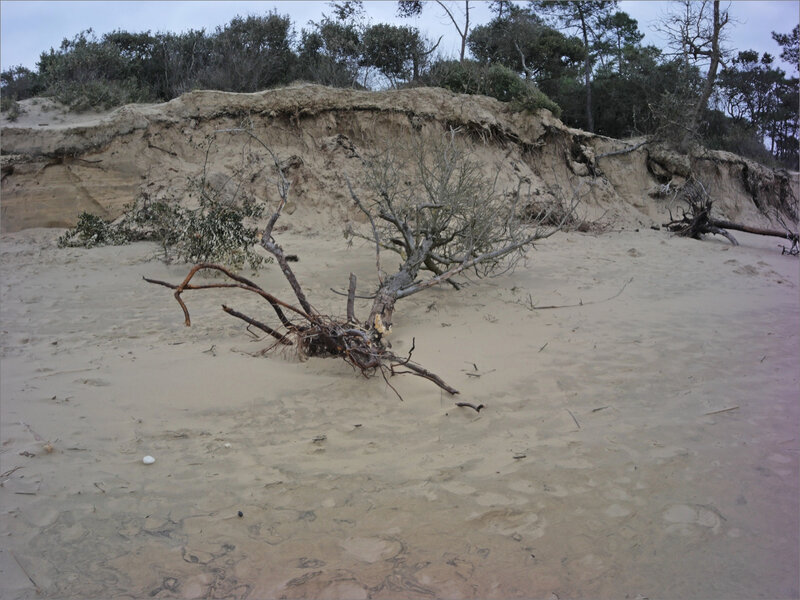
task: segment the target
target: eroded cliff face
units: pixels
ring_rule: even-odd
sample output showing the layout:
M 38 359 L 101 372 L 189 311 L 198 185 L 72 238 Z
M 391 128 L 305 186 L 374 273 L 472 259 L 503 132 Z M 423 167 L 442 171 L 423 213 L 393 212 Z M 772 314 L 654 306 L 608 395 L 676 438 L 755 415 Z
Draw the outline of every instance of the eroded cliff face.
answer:
M 581 196 L 581 216 L 588 220 L 600 218 L 624 226 L 649 226 L 666 220 L 670 186 L 679 185 L 691 172 L 706 184 L 721 217 L 755 225 L 769 225 L 765 214 L 777 208 L 791 220 L 797 220 L 798 174 L 768 168 L 732 154 L 709 151 L 687 158 L 647 144 L 623 153 L 642 140 L 620 141 L 568 128 L 546 110 L 534 115 L 514 112 L 494 99 L 456 94 L 433 88 L 379 92 L 344 90 L 306 84 L 251 94 L 197 91 L 160 105 L 129 105 L 105 114 L 85 116 L 61 115 L 55 110 L 33 110 L 15 123 L 2 122 L 2 189 L 0 225 L 4 233 L 32 227 L 64 227 L 73 225 L 83 210 L 112 220 L 138 197 L 191 202 L 188 180 L 205 171 L 208 184 L 222 190 L 258 149 L 229 130 L 248 126 L 283 160 L 292 184 L 291 226 L 311 231 L 321 228 L 340 228 L 346 221 L 359 219 L 346 188 L 346 177 L 364 194 L 362 157 L 398 144 L 408 146 L 415 131 L 437 132 L 452 128 L 465 133 L 474 154 L 489 173 L 499 172 L 499 189 L 514 190 L 522 179 L 531 198 L 551 199 Z M 248 170 L 247 191 L 260 198 L 272 198 L 274 172 Z

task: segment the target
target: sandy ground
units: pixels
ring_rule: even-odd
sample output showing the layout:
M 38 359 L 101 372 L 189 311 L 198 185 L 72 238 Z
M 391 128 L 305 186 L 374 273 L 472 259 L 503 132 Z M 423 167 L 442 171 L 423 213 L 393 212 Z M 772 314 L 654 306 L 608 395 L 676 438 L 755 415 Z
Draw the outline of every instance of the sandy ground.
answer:
M 541 244 L 514 274 L 469 285 L 462 293 L 440 288 L 400 302 L 395 320 L 394 349 L 402 354 L 416 338 L 415 359 L 461 390 L 461 400 L 487 405 L 482 412 L 454 407 L 453 399 L 425 380 L 406 376 L 391 381 L 403 397 L 401 402 L 380 378 L 364 380 L 339 361 L 249 356 L 265 347 L 218 307 L 223 302 L 250 314 L 269 315 L 252 297 L 199 292 L 186 298 L 195 323 L 187 329 L 170 291 L 143 283 L 141 275 L 179 281 L 188 267 L 160 264 L 150 243 L 93 250 L 56 248 L 57 230 L 31 230 L 0 237 L 1 312 L 0 597 L 8 598 L 798 598 L 800 347 L 797 258 L 781 256 L 775 240 L 739 234 L 740 248 L 718 240 L 692 241 L 649 230 L 590 235 L 563 233 Z M 364 290 L 372 280 L 373 257 L 369 248 L 347 248 L 338 231 L 316 237 L 285 234 L 280 240 L 288 252 L 300 254 L 297 273 L 319 310 L 342 314 L 345 301 L 328 290 L 345 286 L 349 270 L 357 273 Z M 278 269 L 270 265 L 256 276 L 260 284 L 288 300 L 291 295 Z M 530 307 L 581 303 L 576 307 L 536 310 Z
M 92 126 L 107 118 L 114 111 L 87 111 L 79 113 L 70 112 L 67 107 L 50 98 L 37 98 L 24 99 L 18 102 L 19 111 L 14 119 L 8 119 L 9 112 L 0 113 L 0 126 L 5 127 L 67 129 L 79 126 Z

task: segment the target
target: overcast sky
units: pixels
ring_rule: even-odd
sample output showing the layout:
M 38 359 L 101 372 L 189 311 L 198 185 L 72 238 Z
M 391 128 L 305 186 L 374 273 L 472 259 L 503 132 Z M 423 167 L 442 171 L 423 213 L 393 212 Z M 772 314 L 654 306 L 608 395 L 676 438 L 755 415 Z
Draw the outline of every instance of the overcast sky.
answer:
M 310 1 L 95 1 L 43 1 L 1 0 L 0 5 L 0 64 L 3 70 L 19 64 L 34 70 L 41 52 L 58 47 L 64 38 L 71 38 L 80 31 L 91 28 L 99 35 L 118 29 L 134 32 L 182 31 L 205 28 L 208 32 L 227 23 L 236 15 L 264 14 L 273 10 L 290 16 L 297 33 L 312 20 L 319 20 L 323 13 L 332 13 L 328 2 Z M 730 3 L 729 12 L 736 22 L 730 30 L 729 46 L 737 50 L 753 49 L 778 56 L 781 50 L 772 39 L 770 32 L 789 33 L 800 19 L 800 0 L 770 0 L 748 1 L 738 0 Z M 457 56 L 459 47 L 458 36 L 440 8 L 431 2 L 419 18 L 401 20 L 395 17 L 396 1 L 365 1 L 366 14 L 372 23 L 391 22 L 416 26 L 431 39 L 445 36 L 440 48 L 446 55 Z M 633 0 L 619 2 L 619 8 L 637 20 L 641 31 L 646 34 L 644 42 L 661 46 L 663 42 L 653 28 L 654 22 L 668 10 L 670 2 Z M 486 24 L 491 18 L 487 2 L 471 2 L 471 24 Z M 450 2 L 455 9 L 461 10 L 464 2 Z

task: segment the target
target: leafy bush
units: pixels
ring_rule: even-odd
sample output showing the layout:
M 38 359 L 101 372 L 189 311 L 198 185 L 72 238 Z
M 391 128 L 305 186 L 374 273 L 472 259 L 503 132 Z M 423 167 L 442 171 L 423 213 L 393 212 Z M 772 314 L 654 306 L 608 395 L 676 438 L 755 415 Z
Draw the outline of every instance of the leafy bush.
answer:
M 98 39 L 90 29 L 77 34 L 72 40 L 64 40 L 58 53 L 51 49 L 49 53 L 42 53 L 39 63 L 41 77 L 46 83 L 46 93 L 76 111 L 96 109 L 105 109 L 127 103 L 149 100 L 151 96 L 144 82 L 140 82 L 130 60 L 117 45 Z
M 533 84 L 522 79 L 512 70 L 500 64 L 487 65 L 473 61 L 439 61 L 433 65 L 426 77 L 426 83 L 447 89 L 457 93 L 486 95 L 511 104 L 515 110 L 532 112 L 544 108 L 560 117 L 561 111 L 559 106 Z
M 527 85 L 528 88 L 524 94 L 512 100 L 512 105 L 516 110 L 521 111 L 534 112 L 540 109 L 547 109 L 557 117 L 561 116 L 561 107 L 535 86 Z
M 22 111 L 18 102 L 10 98 L 4 96 L 0 98 L 0 112 L 5 113 L 8 120 L 12 122 L 17 120 Z
M 200 209 L 187 211 L 182 217 L 185 226 L 174 247 L 179 258 L 188 262 L 214 262 L 221 263 L 241 269 L 247 261 L 254 270 L 258 268 L 264 260 L 262 256 L 254 252 L 252 248 L 257 242 L 258 228 L 245 226 L 243 221 L 244 217 L 257 218 L 263 215 L 263 205 L 254 203 L 245 202 L 240 206 L 212 200 L 202 202 Z
M 158 242 L 163 249 L 165 261 L 200 262 L 215 262 L 241 270 L 247 262 L 253 270 L 259 268 L 266 259 L 254 251 L 253 247 L 258 241 L 256 227 L 249 227 L 244 224 L 244 218 L 257 219 L 263 215 L 264 205 L 247 199 L 240 204 L 221 201 L 204 193 L 201 197 L 200 206 L 195 209 L 187 209 L 176 203 L 160 200 L 154 201 L 142 195 L 117 222 L 109 223 L 99 217 L 85 212 L 80 215 L 77 225 L 59 238 L 58 242 L 61 247 L 91 247 L 105 245 L 120 245 L 135 241 L 147 240 Z
M 493 64 L 486 71 L 484 83 L 484 94 L 502 101 L 507 102 L 521 97 L 525 95 L 527 91 L 527 85 L 516 73 L 507 67 L 499 64 Z
M 462 62 L 454 60 L 440 61 L 433 64 L 431 68 L 424 78 L 424 82 L 430 85 L 444 88 L 456 93 L 472 94 L 481 93 L 480 88 L 481 77 L 479 64 L 473 61 Z
M 83 247 L 90 248 L 95 246 L 124 244 L 131 240 L 130 233 L 125 226 L 111 224 L 97 216 L 86 212 L 82 212 L 75 227 L 58 238 L 58 245 L 62 247 Z
M 67 81 L 61 81 L 49 89 L 54 98 L 76 112 L 84 112 L 94 110 L 104 110 L 130 103 L 147 101 L 149 99 L 146 93 L 139 89 L 137 83 L 133 80 L 124 80 L 126 81 L 97 79 L 82 83 Z
M 0 72 L 0 85 L 3 107 L 3 111 L 8 110 L 8 106 L 15 101 L 23 100 L 35 96 L 43 91 L 43 86 L 39 75 L 20 65 Z

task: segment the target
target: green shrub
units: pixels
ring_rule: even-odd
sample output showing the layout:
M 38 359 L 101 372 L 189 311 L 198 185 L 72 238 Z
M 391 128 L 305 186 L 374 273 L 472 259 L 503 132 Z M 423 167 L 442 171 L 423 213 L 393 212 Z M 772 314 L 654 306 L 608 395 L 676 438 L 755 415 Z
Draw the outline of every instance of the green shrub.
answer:
M 425 84 L 444 88 L 456 93 L 474 94 L 478 88 L 479 84 L 479 77 L 473 68 L 471 69 L 466 65 L 474 63 L 462 63 L 458 61 L 439 61 L 433 65 L 425 77 Z
M 532 112 L 542 108 L 548 109 L 559 117 L 561 113 L 561 108 L 533 84 L 522 79 L 512 70 L 500 64 L 487 65 L 473 61 L 440 61 L 433 65 L 425 79 L 425 83 L 450 90 L 457 93 L 486 95 L 511 104 L 515 110 Z
M 90 248 L 95 246 L 124 244 L 130 241 L 130 235 L 126 227 L 112 224 L 95 215 L 86 212 L 82 212 L 75 227 L 69 230 L 57 239 L 60 247 L 83 247 Z
M 256 227 L 249 227 L 244 224 L 244 218 L 258 219 L 263 215 L 264 204 L 249 200 L 238 203 L 222 202 L 203 193 L 198 209 L 187 209 L 176 203 L 161 200 L 153 201 L 145 196 L 140 197 L 125 213 L 122 218 L 113 223 L 109 223 L 94 215 L 85 212 L 80 215 L 77 225 L 59 238 L 58 242 L 61 247 L 91 247 L 105 245 L 120 245 L 135 241 L 147 240 L 159 243 L 163 249 L 165 261 L 198 262 L 218 263 L 241 270 L 247 262 L 253 270 L 259 268 L 267 259 L 254 251 L 253 247 L 258 241 Z
M 42 92 L 44 88 L 43 87 L 40 76 L 32 71 L 20 65 L 0 72 L 0 95 L 2 102 L 2 109 L 4 113 L 14 102 L 30 98 Z
M 188 262 L 216 262 L 226 264 L 241 269 L 247 261 L 254 270 L 262 264 L 264 257 L 254 252 L 252 248 L 257 242 L 258 228 L 244 226 L 243 217 L 258 218 L 263 214 L 263 205 L 246 202 L 239 206 L 213 200 L 202 202 L 201 207 L 193 211 L 186 211 L 185 227 L 180 238 L 174 246 L 180 258 Z
M 560 106 L 535 86 L 527 85 L 528 88 L 524 94 L 512 100 L 511 104 L 514 109 L 519 111 L 534 112 L 540 109 L 547 109 L 557 117 L 561 116 L 562 110 Z
M 22 111 L 18 102 L 14 99 L 3 96 L 4 97 L 0 97 L 0 112 L 6 113 L 6 117 L 9 121 L 13 122 L 17 120 Z
M 58 52 L 51 48 L 50 53 L 42 53 L 39 63 L 40 78 L 44 85 L 45 93 L 77 112 L 91 110 L 106 109 L 128 103 L 148 101 L 153 98 L 146 81 L 142 80 L 131 59 L 119 45 L 100 39 L 89 29 L 78 34 L 71 40 L 64 39 Z
M 83 84 L 72 82 L 60 83 L 51 90 L 54 98 L 75 112 L 84 112 L 94 110 L 104 110 L 129 103 L 145 101 L 144 97 L 135 89 L 135 85 L 127 82 L 98 80 L 94 80 Z
M 516 73 L 507 67 L 499 64 L 494 64 L 486 70 L 483 87 L 483 94 L 497 99 L 504 102 L 508 102 L 523 96 L 527 91 L 527 84 Z

